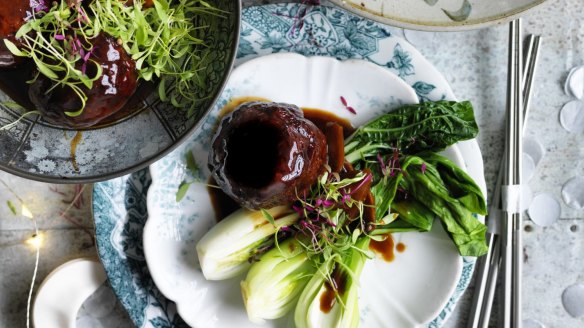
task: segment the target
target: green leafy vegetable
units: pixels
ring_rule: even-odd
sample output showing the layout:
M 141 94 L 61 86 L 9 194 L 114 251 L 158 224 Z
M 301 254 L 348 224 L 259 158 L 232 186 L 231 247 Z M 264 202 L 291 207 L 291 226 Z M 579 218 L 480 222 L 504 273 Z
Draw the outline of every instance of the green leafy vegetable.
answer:
M 425 232 L 431 230 L 435 216 L 424 204 L 412 197 L 408 197 L 410 198 L 394 202 L 391 207 L 395 212 L 399 214 L 399 218 L 404 221 L 408 223 L 419 231 Z
M 417 200 L 422 203 L 439 218 L 457 247 L 461 255 L 466 256 L 480 256 L 486 253 L 487 249 L 485 235 L 487 229 L 485 225 L 480 222 L 459 198 L 451 195 L 450 190 L 450 185 L 443 180 L 440 172 L 432 165 L 428 165 L 425 174 L 419 169 L 424 162 L 424 160 L 418 157 L 414 157 L 407 169 L 406 173 L 401 182 L 404 189 L 408 191 L 409 197 L 413 197 Z M 475 184 L 470 180 L 473 185 Z
M 486 227 L 474 217 L 473 213 L 482 215 L 486 214 L 486 206 L 484 197 L 480 189 L 468 175 L 450 161 L 436 153 L 457 142 L 475 137 L 478 131 L 471 104 L 467 102 L 439 101 L 405 106 L 371 121 L 360 128 L 345 142 L 346 159 L 358 169 L 366 168 L 374 172 L 375 179 L 371 190 L 375 199 L 377 220 L 381 221 L 392 210 L 399 214 L 398 219 L 389 223 L 377 222 L 373 235 L 383 232 L 427 231 L 431 229 L 433 218 L 438 216 L 462 255 L 481 256 L 486 250 L 485 237 Z
M 470 102 L 438 101 L 404 106 L 390 113 L 385 114 L 362 126 L 346 141 L 345 146 L 346 160 L 352 163 L 368 157 L 374 157 L 380 152 L 387 152 L 394 148 L 398 148 L 402 154 L 414 154 L 424 150 L 440 151 L 459 141 L 474 138 L 478 133 L 478 127 L 474 119 L 473 107 Z
M 294 307 L 302 291 L 317 269 L 310 260 L 303 248 L 296 239 L 292 238 L 280 244 L 263 255 L 260 261 L 253 263 L 244 281 L 241 282 L 241 286 L 244 303 L 250 320 L 255 323 L 262 323 L 267 319 L 274 319 L 282 317 Z
M 304 289 L 297 304 L 294 315 L 296 327 L 303 328 L 338 327 L 357 327 L 359 322 L 358 291 L 359 279 L 367 259 L 365 253 L 370 241 L 370 237 L 364 237 L 359 239 L 354 246 L 346 256 L 332 258 L 322 264 Z M 329 313 L 321 312 L 321 301 L 323 297 L 331 299 Z
M 234 277 L 246 271 L 249 267 L 249 262 L 254 256 L 258 248 L 274 242 L 274 236 L 280 228 L 294 224 L 299 218 L 298 214 L 292 212 L 288 206 L 279 206 L 266 210 L 274 219 L 274 224 L 268 223 L 261 211 L 253 211 L 241 209 L 233 213 L 218 223 L 200 239 L 196 247 L 200 264 L 205 278 L 209 280 L 221 280 Z
M 486 215 L 487 213 L 486 203 L 481 190 L 475 183 L 471 177 L 447 158 L 435 153 L 423 153 L 419 155 L 428 163 L 436 168 L 444 182 L 448 187 L 449 193 L 466 207 L 469 211 L 482 215 Z

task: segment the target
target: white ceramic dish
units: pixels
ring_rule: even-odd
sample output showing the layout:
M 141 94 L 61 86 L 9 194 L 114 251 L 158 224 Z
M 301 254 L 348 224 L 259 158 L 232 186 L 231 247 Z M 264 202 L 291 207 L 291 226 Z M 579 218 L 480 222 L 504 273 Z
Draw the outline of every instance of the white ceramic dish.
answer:
M 418 97 L 411 87 L 388 70 L 364 61 L 350 60 L 342 62 L 326 57 L 308 57 L 292 54 L 276 54 L 252 60 L 240 66 L 234 71 L 220 100 L 203 125 L 188 142 L 170 155 L 151 166 L 152 183 L 147 196 L 149 218 L 144 229 L 144 252 L 153 280 L 164 295 L 177 303 L 178 313 L 192 327 L 254 327 L 247 319 L 239 288 L 241 277 L 225 281 L 209 282 L 204 279 L 198 265 L 195 244 L 215 222 L 215 216 L 205 186 L 194 184 L 185 199 L 178 204 L 174 199 L 181 181 L 199 179 L 205 182 L 209 174 L 206 166 L 210 140 L 220 110 L 229 100 L 244 96 L 253 96 L 330 111 L 349 120 L 357 126 L 401 104 L 418 102 Z M 389 263 L 379 260 L 368 261 L 363 273 L 360 291 L 361 323 L 363 327 L 413 327 L 425 325 L 443 311 L 460 279 L 463 261 L 440 225 L 436 224 L 430 233 L 394 234 L 396 241 L 404 243 L 408 249 L 403 253 L 398 253 L 395 260 Z M 458 144 L 447 151 L 447 155 L 462 167 L 468 166 L 470 175 L 484 188 L 482 161 L 476 142 L 472 141 Z M 201 170 L 193 176 L 187 171 L 185 156 L 190 150 L 193 154 Z M 357 111 L 357 115 L 350 114 L 339 101 L 342 95 Z M 280 327 L 292 325 L 289 317 L 267 324 Z
M 335 4 L 366 18 L 390 25 L 413 29 L 432 31 L 447 31 L 477 29 L 509 21 L 544 3 L 549 0 L 423 0 L 329 0 Z

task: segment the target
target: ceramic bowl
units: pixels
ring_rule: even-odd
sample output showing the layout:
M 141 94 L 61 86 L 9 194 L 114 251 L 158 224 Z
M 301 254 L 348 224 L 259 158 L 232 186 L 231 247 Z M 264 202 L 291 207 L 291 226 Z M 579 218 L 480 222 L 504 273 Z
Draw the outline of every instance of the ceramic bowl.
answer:
M 451 31 L 476 29 L 507 22 L 544 3 L 549 0 L 422 0 L 329 0 L 335 4 L 360 16 L 385 24 L 411 29 L 431 31 Z
M 196 91 L 198 101 L 193 115 L 188 116 L 186 111 L 177 109 L 168 103 L 161 102 L 157 95 L 156 88 L 145 89 L 131 100 L 132 114 L 106 122 L 90 130 L 75 131 L 50 124 L 37 115 L 28 116 L 7 130 L 0 131 L 0 169 L 25 178 L 52 183 L 83 183 L 107 180 L 133 172 L 145 167 L 170 152 L 184 140 L 198 127 L 221 92 L 231 70 L 237 49 L 241 14 L 241 2 L 237 0 L 217 0 L 212 4 L 227 13 L 223 18 L 210 23 L 210 31 L 204 38 L 207 45 L 212 49 L 210 63 L 203 69 L 202 77 L 205 85 Z M 12 99 L 13 95 L 0 91 L 0 127 L 18 120 L 22 113 L 12 105 L 18 99 Z

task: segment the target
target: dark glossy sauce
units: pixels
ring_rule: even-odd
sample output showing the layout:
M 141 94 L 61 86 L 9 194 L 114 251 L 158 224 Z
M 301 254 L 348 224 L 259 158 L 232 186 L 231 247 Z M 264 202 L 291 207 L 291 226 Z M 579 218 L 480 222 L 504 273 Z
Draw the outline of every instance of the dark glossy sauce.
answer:
M 329 313 L 336 303 L 337 299 L 337 295 L 343 295 L 345 292 L 347 279 L 346 275 L 342 271 L 335 267 L 331 276 L 332 281 L 326 281 L 324 285 L 325 285 L 325 291 L 321 294 L 320 301 L 320 307 L 321 311 L 325 313 Z
M 31 11 L 30 0 L 4 0 L 0 2 L 0 38 L 6 37 L 8 35 L 16 33 L 21 26 L 22 26 L 27 15 L 27 11 Z
M 388 262 L 392 262 L 395 258 L 394 247 L 394 241 L 392 235 L 388 233 L 386 240 L 379 241 L 371 240 L 369 247 L 372 251 L 380 255 L 384 260 Z
M 405 244 L 404 244 L 400 242 L 396 245 L 396 249 L 399 253 L 403 253 L 406 249 L 406 248 Z
M 71 141 L 70 153 L 71 161 L 73 168 L 75 172 L 79 172 L 79 168 L 76 159 L 76 150 L 79 143 L 81 142 L 82 138 L 82 132 L 78 131 L 75 135 Z
M 305 117 L 316 125 L 320 130 L 324 132 L 326 128 L 327 123 L 332 122 L 336 123 L 342 126 L 343 130 L 344 138 L 346 138 L 356 130 L 349 121 L 336 115 L 326 111 L 320 109 L 310 108 L 302 108 Z
M 245 96 L 243 97 L 238 97 L 234 98 L 227 103 L 220 111 L 219 116 L 219 120 L 220 122 L 221 118 L 235 110 L 239 106 L 244 103 L 251 102 L 271 102 L 270 100 L 265 98 L 252 96 Z
M 40 108 L 33 104 L 29 96 L 30 84 L 26 83 L 34 77 L 35 66 L 32 60 L 19 57 L 13 57 L 18 61 L 14 62 L 10 53 L 4 45 L 3 38 L 7 38 L 18 45 L 19 41 L 13 38 L 14 34 L 24 22 L 25 18 L 31 10 L 32 1 L 26 0 L 5 0 L 0 5 L 0 89 L 14 101 L 27 110 L 31 111 Z M 98 91 L 93 100 L 98 102 L 102 99 L 110 98 L 104 106 L 105 110 L 104 115 L 97 115 L 94 124 L 82 122 L 78 125 L 64 124 L 59 123 L 50 125 L 57 125 L 69 130 L 85 130 L 99 128 L 117 123 L 138 113 L 141 109 L 145 109 L 144 99 L 154 91 L 155 83 L 142 83 L 136 91 L 135 82 L 129 90 L 124 90 L 124 84 L 120 83 L 124 77 L 131 75 L 125 71 L 133 71 L 133 63 L 130 70 L 124 70 L 130 61 L 117 60 L 113 66 L 104 73 L 103 77 L 94 82 L 94 87 L 85 94 L 89 94 L 100 87 L 100 83 L 104 81 L 109 82 L 101 88 L 107 88 L 107 92 Z M 99 36 L 94 39 L 95 44 L 94 55 L 100 57 L 99 52 L 106 48 L 99 42 L 103 37 Z M 98 119 L 109 113 L 107 108 L 115 108 L 116 112 L 100 120 Z M 67 101 L 63 100 L 61 106 L 62 110 L 71 110 L 67 106 Z M 114 61 L 112 54 L 109 48 L 107 55 L 108 61 Z M 153 4 L 151 0 L 147 0 L 144 4 L 145 8 Z M 63 94 L 68 95 L 74 93 L 64 89 Z M 46 111 L 48 106 L 40 106 L 41 111 Z M 105 53 L 99 61 L 105 63 Z M 114 88 L 119 97 L 107 95 L 113 95 Z M 40 124 L 51 119 L 40 120 Z M 83 112 L 78 119 L 87 114 Z M 91 64 L 87 69 L 91 72 Z M 50 1 L 46 3 L 50 6 Z M 75 109 L 79 108 L 76 104 Z M 124 59 L 124 55 L 120 56 Z
M 24 108 L 29 111 L 35 110 L 34 106 L 30 100 L 29 95 L 29 84 L 26 82 L 31 80 L 33 76 L 33 66 L 30 62 L 26 62 L 15 69 L 0 70 L 0 89 L 15 102 Z M 155 87 L 155 83 L 147 83 L 142 81 L 135 92 L 121 110 L 105 118 L 95 125 L 88 128 L 77 128 L 77 130 L 86 130 L 100 128 L 120 122 L 139 113 L 143 109 L 145 109 L 144 103 L 144 99 L 154 91 Z
M 207 190 L 209 194 L 211 203 L 212 204 L 217 222 L 222 220 L 240 208 L 239 204 L 232 199 L 219 188 L 218 188 L 215 180 L 211 177 L 208 182 Z

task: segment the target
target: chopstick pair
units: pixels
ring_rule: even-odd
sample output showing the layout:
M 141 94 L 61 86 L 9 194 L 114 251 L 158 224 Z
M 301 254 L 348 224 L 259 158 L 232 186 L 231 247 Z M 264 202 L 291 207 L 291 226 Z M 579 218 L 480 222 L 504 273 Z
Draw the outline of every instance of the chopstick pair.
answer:
M 504 307 L 502 313 L 501 327 L 521 327 L 521 265 L 522 257 L 521 234 L 522 220 L 520 208 L 520 199 L 522 140 L 521 136 L 526 126 L 533 80 L 537 63 L 541 38 L 532 35 L 528 38 L 525 59 L 521 55 L 521 20 L 514 20 L 510 25 L 509 61 L 505 152 L 500 167 L 492 204 L 489 209 L 487 241 L 489 252 L 477 260 L 477 273 L 471 313 L 469 317 L 467 328 L 484 328 L 488 327 L 499 269 L 502 264 L 504 268 L 502 298 Z

